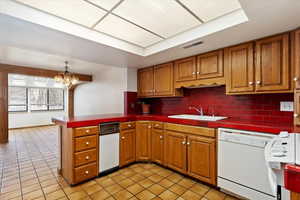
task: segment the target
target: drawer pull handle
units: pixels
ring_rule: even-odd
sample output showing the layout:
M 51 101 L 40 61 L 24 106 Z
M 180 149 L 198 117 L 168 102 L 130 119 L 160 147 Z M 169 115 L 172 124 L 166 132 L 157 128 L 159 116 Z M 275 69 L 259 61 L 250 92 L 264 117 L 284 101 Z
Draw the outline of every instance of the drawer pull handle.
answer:
M 88 156 L 86 156 L 85 159 L 88 160 L 91 158 Z
M 261 85 L 261 81 L 257 81 L 256 84 L 257 85 Z
M 89 171 L 85 171 L 85 174 L 88 175 L 89 173 Z
M 128 127 L 131 127 L 133 125 L 129 124 L 128 123 Z
M 86 133 L 89 133 L 90 131 L 91 130 L 86 130 Z
M 87 147 L 90 143 L 88 142 L 86 142 Z
M 155 127 L 159 127 L 159 124 L 156 124 Z

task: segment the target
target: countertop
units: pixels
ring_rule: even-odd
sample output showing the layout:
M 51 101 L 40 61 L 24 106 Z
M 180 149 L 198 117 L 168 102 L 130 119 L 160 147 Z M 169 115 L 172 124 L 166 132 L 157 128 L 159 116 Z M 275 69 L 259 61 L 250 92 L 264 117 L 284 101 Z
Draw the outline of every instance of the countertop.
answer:
M 67 117 L 58 117 L 52 118 L 53 122 L 59 125 L 65 125 L 69 128 L 72 128 L 88 126 L 94 126 L 100 124 L 100 123 L 116 121 L 121 122 L 140 120 L 144 120 L 159 121 L 180 124 L 198 126 L 213 128 L 229 128 L 242 130 L 262 132 L 268 133 L 279 134 L 280 131 L 284 131 L 293 132 L 294 128 L 293 123 L 282 123 L 262 122 L 247 120 L 248 121 L 238 119 L 230 118 L 218 121 L 213 122 L 192 120 L 169 118 L 165 115 L 135 115 L 113 114 L 100 114 L 98 115 L 80 116 L 76 116 L 71 118 Z

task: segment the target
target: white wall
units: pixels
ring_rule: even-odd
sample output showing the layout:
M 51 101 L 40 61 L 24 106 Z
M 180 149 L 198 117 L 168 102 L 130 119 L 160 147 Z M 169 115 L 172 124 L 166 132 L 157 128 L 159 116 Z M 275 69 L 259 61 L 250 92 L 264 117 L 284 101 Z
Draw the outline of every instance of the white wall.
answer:
M 46 54 L 42 52 L 10 47 L 0 46 L 0 63 L 4 63 L 29 66 L 33 67 L 51 69 L 59 69 L 63 71 L 64 61 L 68 60 L 70 64 L 70 71 L 75 72 L 89 74 L 93 74 L 93 82 L 84 83 L 76 88 L 74 97 L 75 115 L 88 115 L 114 113 L 123 113 L 124 109 L 124 99 L 123 95 L 124 91 L 136 91 L 136 69 L 127 69 L 126 67 L 110 66 L 93 63 L 63 56 Z M 30 124 L 34 124 L 39 125 L 41 122 L 37 120 L 48 119 L 53 116 L 61 115 L 62 113 L 49 112 L 47 116 L 46 113 L 39 116 L 39 113 L 33 113 L 29 116 L 23 113 L 11 115 L 9 119 L 10 127 L 22 126 L 26 126 Z M 24 120 L 19 123 L 19 119 Z

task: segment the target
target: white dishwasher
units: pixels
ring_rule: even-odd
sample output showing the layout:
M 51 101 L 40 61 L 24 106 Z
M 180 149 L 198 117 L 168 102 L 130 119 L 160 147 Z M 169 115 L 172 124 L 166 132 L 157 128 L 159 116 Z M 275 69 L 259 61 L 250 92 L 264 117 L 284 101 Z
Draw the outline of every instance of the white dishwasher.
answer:
M 276 195 L 272 191 L 268 176 L 268 169 L 265 161 L 264 152 L 265 147 L 270 140 L 275 136 L 270 134 L 229 129 L 224 129 L 222 128 L 218 130 L 219 135 L 218 140 L 218 176 L 217 181 L 220 188 L 226 191 L 233 193 L 251 200 L 276 200 Z
M 100 126 L 99 143 L 99 173 L 102 174 L 108 173 L 115 170 L 119 168 L 119 140 L 120 142 L 119 123 L 117 122 L 111 122 L 107 123 L 102 123 L 98 126 Z

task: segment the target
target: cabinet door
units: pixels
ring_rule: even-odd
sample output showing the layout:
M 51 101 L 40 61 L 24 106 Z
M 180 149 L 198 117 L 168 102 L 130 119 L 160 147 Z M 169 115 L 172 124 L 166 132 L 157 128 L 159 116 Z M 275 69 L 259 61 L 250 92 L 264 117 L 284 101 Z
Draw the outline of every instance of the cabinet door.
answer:
M 176 61 L 175 62 L 175 80 L 176 82 L 185 81 L 196 80 L 196 59 L 195 57 L 192 57 L 184 59 Z
M 168 63 L 166 64 L 159 65 L 155 67 L 154 68 L 154 95 L 157 96 L 165 96 L 169 95 L 169 96 L 173 95 L 174 91 L 173 67 L 173 63 Z
M 255 70 L 256 78 L 256 91 L 260 92 L 267 91 L 275 91 L 290 90 L 290 77 L 289 54 L 289 34 L 285 34 L 265 39 L 260 40 L 256 42 L 256 66 Z
M 296 91 L 294 95 L 294 125 L 300 125 L 300 91 Z
M 206 138 L 198 136 L 188 136 L 188 144 L 187 142 L 188 150 L 188 174 L 191 176 L 208 183 L 215 185 L 216 183 L 216 144 L 214 139 Z
M 186 173 L 186 156 L 187 158 L 186 151 L 187 150 L 186 143 L 186 135 L 181 133 L 171 131 L 167 131 L 166 134 L 166 163 L 168 167 L 173 169 L 182 173 Z
M 152 129 L 151 138 L 151 144 L 152 154 L 151 152 L 152 161 L 157 163 L 162 164 L 164 163 L 164 132 L 162 129 L 158 129 L 154 128 Z
M 145 68 L 138 71 L 138 96 L 145 97 L 149 96 L 153 96 L 154 94 L 154 80 L 153 71 L 153 67 L 149 67 L 151 68 Z
M 121 131 L 120 150 L 120 165 L 121 167 L 130 163 L 135 162 L 136 151 L 135 130 L 136 129 L 126 129 L 128 130 Z
M 150 160 L 151 154 L 151 122 L 147 121 L 137 121 L 136 124 L 136 160 L 140 160 L 141 161 L 146 160 Z
M 223 63 L 223 50 L 219 50 L 213 52 L 197 56 L 197 79 L 202 79 L 215 78 L 222 77 L 224 76 Z
M 254 92 L 254 64 L 253 43 L 248 43 L 225 49 L 225 68 L 227 73 L 226 80 L 226 93 L 235 93 Z
M 294 53 L 293 53 L 294 55 L 293 60 L 294 58 L 294 63 L 295 75 L 294 80 L 296 83 L 295 85 L 296 89 L 300 89 L 300 29 L 296 31 L 295 32 L 294 38 L 295 36 L 294 43 Z

